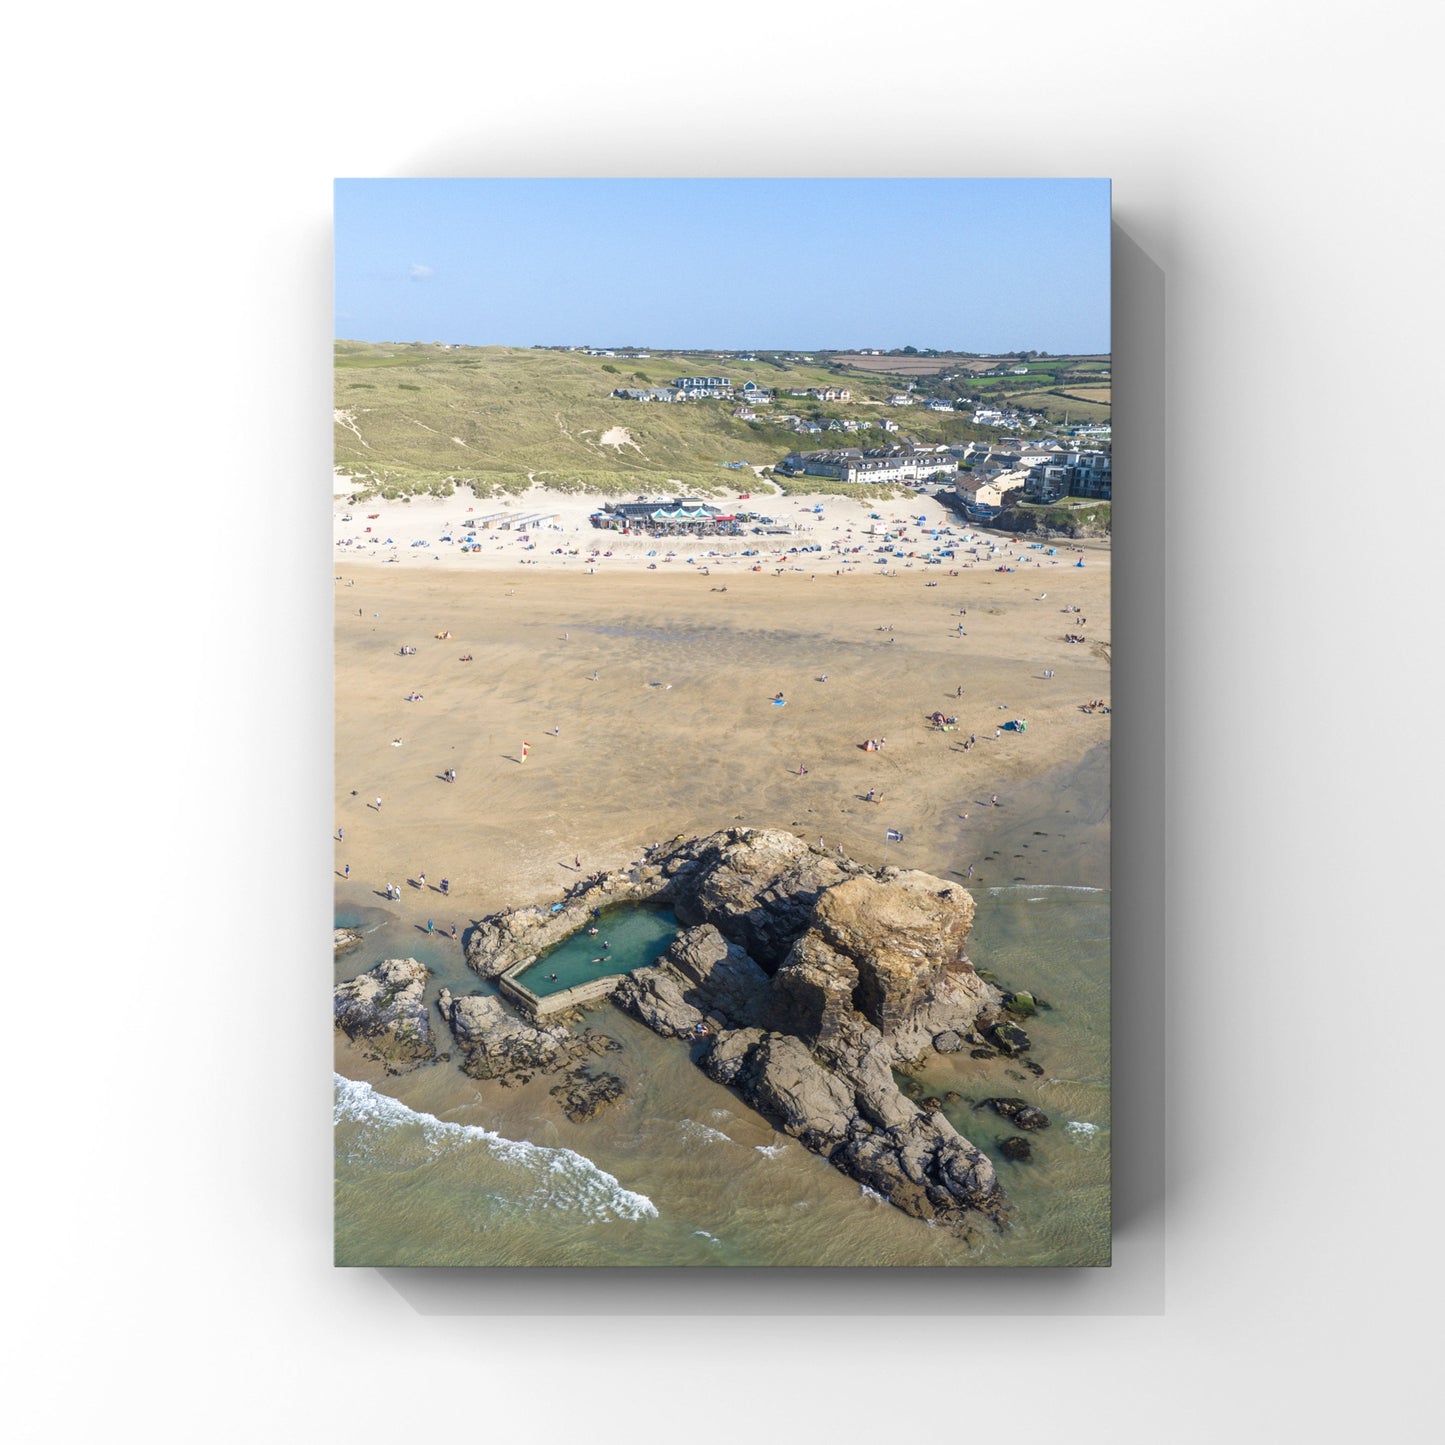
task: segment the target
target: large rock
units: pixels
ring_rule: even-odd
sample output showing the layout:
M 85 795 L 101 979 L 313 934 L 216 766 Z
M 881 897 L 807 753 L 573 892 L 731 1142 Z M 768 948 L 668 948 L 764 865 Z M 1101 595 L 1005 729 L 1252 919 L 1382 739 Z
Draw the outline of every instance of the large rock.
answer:
M 907 1124 L 852 1139 L 833 1156 L 832 1162 L 909 1214 L 967 1229 L 971 1212 L 1001 1224 L 1007 1217 L 1006 1203 L 991 1161 L 975 1146 L 958 1134 L 941 1113 L 919 1113 Z
M 524 1082 L 533 1075 L 562 1068 L 574 1057 L 576 1039 L 565 1027 L 538 1028 L 517 1016 L 499 997 L 478 995 L 455 997 L 444 987 L 438 997 L 438 1007 L 463 1055 L 462 1069 L 476 1079 L 498 1079 L 504 1082 Z
M 816 1061 L 802 1042 L 790 1035 L 746 1029 L 731 1037 L 745 1042 L 733 1049 L 714 1048 L 703 1065 L 711 1075 L 732 1084 L 750 1104 L 777 1122 L 783 1131 L 799 1139 L 811 1151 L 827 1154 L 847 1138 L 857 1108 L 853 1091 Z
M 649 1028 L 665 1037 L 684 1037 L 694 1035 L 703 1018 L 703 1012 L 684 998 L 684 982 L 669 968 L 655 966 L 637 970 L 620 981 L 611 995 L 613 1002 L 637 1018 Z
M 721 1036 L 702 1062 L 709 1075 L 737 1089 L 746 1102 L 773 1120 L 780 1128 L 911 1215 L 967 1230 L 974 1214 L 1001 1223 L 1006 1216 L 1006 1205 L 991 1163 L 983 1153 L 956 1132 L 941 1113 L 922 1110 L 901 1095 L 878 1052 L 869 1054 L 851 1079 L 824 1065 L 798 1038 L 752 1028 Z
M 680 922 L 686 925 L 709 923 L 770 972 L 780 966 L 797 937 L 807 928 L 818 893 L 848 877 L 857 867 L 807 845 L 792 834 L 778 831 L 740 829 L 714 834 L 683 849 L 673 849 L 654 859 L 668 875 L 666 894 Z
M 695 1034 L 697 1025 L 707 1019 L 715 1030 L 748 1027 L 760 1021 L 768 1004 L 769 979 L 740 946 L 728 943 L 712 925 L 703 925 L 681 932 L 653 967 L 635 971 L 620 982 L 612 995 L 613 1001 L 661 1034 L 682 1037 Z
M 435 1059 L 436 1052 L 429 1012 L 423 998 L 429 970 L 416 959 L 390 959 L 334 988 L 334 1023 L 368 1056 L 385 1063 L 391 1072 L 401 1072 Z
M 613 989 L 613 1000 L 660 1034 L 696 1040 L 700 1022 L 710 1026 L 698 1063 L 793 1136 L 908 1212 L 965 1229 L 970 1218 L 1003 1219 L 1006 1207 L 990 1162 L 935 1109 L 921 1108 L 899 1090 L 892 1071 L 929 1053 L 982 1045 L 985 1032 L 998 1049 L 1016 1056 L 1029 1046 L 1021 1030 L 999 1016 L 1004 996 L 974 970 L 964 951 L 973 918 L 973 900 L 963 888 L 930 875 L 894 869 L 876 873 L 782 832 L 733 828 L 698 839 L 681 838 L 647 851 L 646 862 L 581 883 L 558 910 L 521 909 L 484 920 L 472 933 L 467 962 L 492 977 L 577 931 L 596 907 L 628 900 L 671 906 L 685 930 L 654 967 L 633 972 Z M 471 1048 L 482 1057 L 544 1055 L 547 1046 L 507 1025 L 506 1044 Z M 479 1024 L 484 1035 L 497 1021 L 498 1003 Z
M 811 923 L 811 933 L 856 971 L 855 1006 L 861 1014 L 887 1035 L 917 1015 L 948 974 L 973 973 L 963 951 L 974 917 L 973 899 L 963 888 L 920 872 L 901 872 L 881 879 L 862 873 L 827 890 L 818 900 Z

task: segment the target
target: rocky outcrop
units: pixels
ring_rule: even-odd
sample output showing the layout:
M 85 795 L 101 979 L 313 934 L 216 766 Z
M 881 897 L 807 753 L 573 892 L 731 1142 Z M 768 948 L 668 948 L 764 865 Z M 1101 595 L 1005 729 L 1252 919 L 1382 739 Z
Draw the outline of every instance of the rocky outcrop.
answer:
M 1000 1222 L 1005 1216 L 1004 1199 L 990 1160 L 954 1129 L 941 1112 L 923 1110 L 905 1098 L 875 1056 L 852 1077 L 824 1065 L 798 1038 L 751 1028 L 721 1036 L 702 1062 L 710 1076 L 737 1089 L 745 1100 L 806 1146 L 910 1214 L 967 1229 L 972 1213 Z
M 369 1057 L 385 1063 L 389 1072 L 398 1073 L 436 1059 L 430 1015 L 423 998 L 428 969 L 416 959 L 389 959 L 334 989 L 334 1023 Z
M 461 1067 L 470 1076 L 479 1080 L 494 1079 L 509 1085 L 529 1082 L 535 1075 L 555 1072 L 576 1065 L 580 1060 L 619 1049 L 620 1044 L 590 1029 L 577 1034 L 561 1024 L 540 1027 L 522 1019 L 498 997 L 478 995 L 455 997 L 443 987 L 436 1003 L 463 1057 Z
M 334 953 L 339 953 L 359 945 L 362 941 L 362 935 L 352 930 L 337 927 L 334 931 Z
M 586 926 L 595 909 L 627 900 L 670 906 L 685 929 L 656 964 L 619 980 L 612 1000 L 659 1034 L 694 1041 L 700 1066 L 804 1145 L 910 1214 L 966 1230 L 980 1219 L 1002 1222 L 1007 1205 L 990 1160 L 948 1122 L 935 1097 L 918 1103 L 899 1088 L 893 1070 L 912 1066 L 932 1051 L 1017 1056 L 1030 1046 L 1026 1034 L 1002 1015 L 1004 995 L 976 972 L 964 953 L 974 913 L 972 896 L 957 885 L 923 873 L 893 869 L 874 871 L 806 844 L 790 833 L 737 829 L 651 848 L 641 864 L 579 884 L 556 909 L 518 909 L 483 921 L 472 933 L 467 961 L 478 973 L 493 977 Z M 470 1068 L 497 1068 L 499 1057 L 522 1059 L 530 1070 L 564 1067 L 566 1029 L 539 1029 L 511 1017 L 499 1000 L 452 1001 L 450 1022 Z M 557 1091 L 567 1107 L 585 1111 L 611 1090 L 575 1068 Z M 1003 1114 L 1023 1129 L 1042 1127 L 1028 1116 Z
M 941 1113 L 921 1113 L 904 1125 L 867 1134 L 845 1145 L 831 1161 L 914 1217 L 935 1220 L 967 1231 L 974 1213 L 999 1224 L 1005 1221 L 1008 1210 L 992 1164 L 979 1149 L 956 1132 Z
M 819 894 L 859 871 L 856 864 L 811 847 L 789 833 L 758 830 L 731 830 L 711 836 L 687 848 L 666 852 L 656 861 L 667 875 L 666 894 L 679 921 L 686 925 L 710 924 L 731 942 L 736 943 L 770 974 L 780 966 L 796 939 L 808 928 Z

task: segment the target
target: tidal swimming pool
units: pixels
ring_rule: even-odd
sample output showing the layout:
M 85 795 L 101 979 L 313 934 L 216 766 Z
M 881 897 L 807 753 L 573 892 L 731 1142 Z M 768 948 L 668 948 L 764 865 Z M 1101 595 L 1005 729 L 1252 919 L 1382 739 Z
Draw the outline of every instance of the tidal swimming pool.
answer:
M 603 977 L 630 972 L 654 964 L 677 935 L 679 923 L 669 910 L 633 906 L 609 911 L 591 921 L 588 928 L 564 941 L 514 976 L 516 982 L 541 998 Z

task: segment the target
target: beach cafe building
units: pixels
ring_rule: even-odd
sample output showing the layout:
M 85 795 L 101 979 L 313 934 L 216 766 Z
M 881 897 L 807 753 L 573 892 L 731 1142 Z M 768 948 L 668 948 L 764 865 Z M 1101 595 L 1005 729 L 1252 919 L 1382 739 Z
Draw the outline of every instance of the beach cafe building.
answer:
M 700 500 L 683 498 L 674 501 L 622 503 L 609 504 L 604 511 L 592 514 L 590 519 L 594 527 L 629 532 L 642 532 L 657 535 L 706 535 L 739 530 L 736 517 Z

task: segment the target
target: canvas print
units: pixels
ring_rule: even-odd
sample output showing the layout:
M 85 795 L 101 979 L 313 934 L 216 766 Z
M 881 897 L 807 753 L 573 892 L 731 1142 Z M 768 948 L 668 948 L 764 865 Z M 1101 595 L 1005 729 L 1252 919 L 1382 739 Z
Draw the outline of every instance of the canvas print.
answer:
M 335 1261 L 370 1266 L 1100 1266 L 1110 1262 L 1110 947 L 1111 517 L 1110 194 L 1107 180 L 362 180 L 338 181 L 335 194 L 334 509 Z

